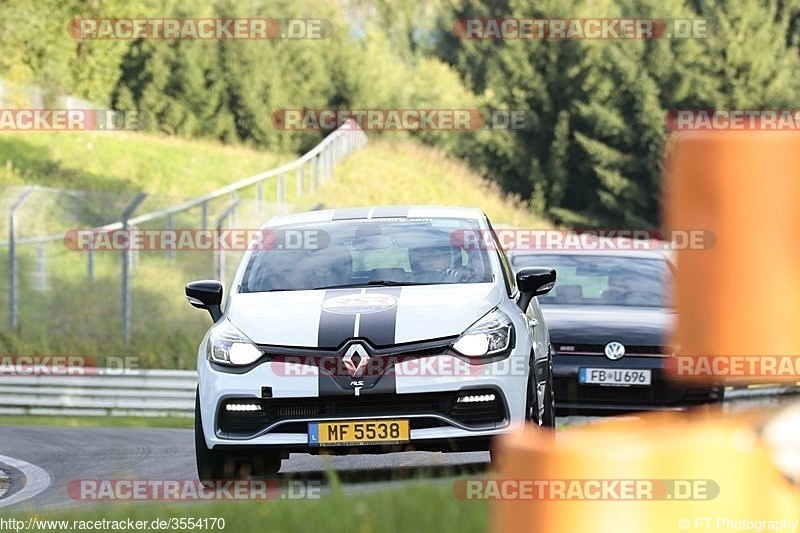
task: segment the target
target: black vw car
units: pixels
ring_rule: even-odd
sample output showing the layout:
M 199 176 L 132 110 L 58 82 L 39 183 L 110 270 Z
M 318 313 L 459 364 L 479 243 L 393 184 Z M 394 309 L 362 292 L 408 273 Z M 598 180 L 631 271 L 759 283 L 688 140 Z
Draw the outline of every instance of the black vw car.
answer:
M 675 348 L 668 346 L 668 336 L 675 314 L 668 301 L 670 284 L 676 268 L 662 250 L 592 250 L 559 251 L 549 250 L 511 253 L 511 260 L 515 267 L 544 266 L 556 268 L 559 282 L 549 294 L 538 298 L 550 332 L 556 409 L 558 414 L 612 414 L 627 411 L 677 409 L 721 401 L 725 387 L 681 383 L 665 375 L 665 363 L 675 355 Z

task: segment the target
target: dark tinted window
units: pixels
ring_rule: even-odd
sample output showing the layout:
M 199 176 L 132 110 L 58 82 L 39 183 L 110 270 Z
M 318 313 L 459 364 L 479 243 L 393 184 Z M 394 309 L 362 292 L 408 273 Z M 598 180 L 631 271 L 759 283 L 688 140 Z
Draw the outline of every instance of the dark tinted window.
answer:
M 664 259 L 637 257 L 603 256 L 584 254 L 564 255 L 552 254 L 516 255 L 512 261 L 516 268 L 531 266 L 543 266 L 556 268 L 557 274 L 557 282 L 555 288 L 549 293 L 538 298 L 542 305 L 552 304 L 571 305 L 607 305 L 661 307 L 668 307 L 668 292 L 671 274 L 668 264 Z
M 253 252 L 240 285 L 240 292 L 257 292 L 279 290 L 308 290 L 336 286 L 360 285 L 383 282 L 405 284 L 471 283 L 492 282 L 493 276 L 487 250 L 466 249 L 454 243 L 450 236 L 457 230 L 478 230 L 473 220 L 435 218 L 431 219 L 383 219 L 338 221 L 305 226 L 284 227 L 272 231 L 274 243 L 305 242 L 302 236 L 311 234 L 317 246 L 279 247 Z

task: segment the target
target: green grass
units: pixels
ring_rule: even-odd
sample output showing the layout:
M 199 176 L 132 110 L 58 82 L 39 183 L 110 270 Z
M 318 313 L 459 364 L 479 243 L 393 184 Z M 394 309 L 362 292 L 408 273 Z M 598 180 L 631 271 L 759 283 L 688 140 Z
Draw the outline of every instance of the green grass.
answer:
M 0 143 L 0 185 L 37 185 L 86 191 L 118 193 L 145 192 L 152 195 L 177 198 L 187 198 L 206 193 L 240 179 L 269 169 L 294 159 L 292 154 L 275 154 L 237 146 L 227 146 L 203 140 L 188 140 L 172 137 L 139 134 L 131 132 L 2 132 Z
M 0 426 L 7 425 L 21 425 L 75 427 L 121 427 L 144 428 L 193 428 L 193 419 L 185 417 L 128 417 L 106 416 L 99 417 L 79 416 L 24 415 L 16 416 L 3 414 L 0 418 Z
M 210 322 L 206 313 L 188 307 L 183 296 L 183 286 L 190 280 L 214 277 L 213 261 L 209 252 L 176 252 L 171 259 L 163 252 L 138 252 L 132 283 L 132 343 L 126 346 L 121 334 L 120 253 L 108 252 L 94 253 L 94 281 L 87 280 L 87 253 L 68 249 L 61 240 L 43 247 L 46 258 L 48 285 L 37 287 L 38 251 L 32 246 L 18 246 L 20 330 L 14 333 L 0 327 L 0 354 L 84 355 L 94 357 L 101 363 L 106 356 L 136 357 L 138 367 L 194 369 L 197 347 Z M 71 228 L 90 227 L 92 222 L 109 222 L 107 212 L 115 212 L 137 191 L 145 191 L 159 199 L 159 207 L 173 204 L 173 199 L 203 193 L 251 174 L 272 168 L 294 156 L 269 154 L 242 147 L 228 147 L 206 141 L 192 141 L 130 133 L 37 133 L 0 135 L 0 162 L 11 161 L 0 173 L 0 209 L 3 203 L 3 185 L 33 184 L 98 191 L 86 200 L 55 196 L 45 199 L 37 192 L 19 213 L 20 235 L 27 236 Z M 299 203 L 297 209 L 323 204 L 327 207 L 380 204 L 430 204 L 478 206 L 486 211 L 495 223 L 534 228 L 548 226 L 517 200 L 505 197 L 462 164 L 414 142 L 374 141 L 342 163 L 331 180 Z M 255 228 L 269 213 L 256 212 L 248 190 L 237 216 L 237 228 Z M 6 275 L 0 279 L 0 324 L 5 325 L 9 313 Z M 199 208 L 176 219 L 174 227 L 198 227 L 200 213 Z M 227 253 L 227 281 L 231 280 L 242 252 Z M 286 192 L 288 201 L 294 201 L 294 176 L 288 176 Z M 227 197 L 211 206 L 211 219 L 228 204 Z M 0 272 L 7 272 L 7 248 L 0 248 Z M 267 186 L 264 191 L 265 199 L 275 198 L 275 189 Z M 4 234 L 5 217 L 0 217 L 0 235 Z M 146 212 L 151 204 L 145 204 L 137 213 Z M 6 202 L 13 191 L 5 188 Z
M 303 204 L 309 206 L 322 203 L 329 207 L 337 207 L 392 204 L 396 205 L 415 204 L 478 207 L 486 213 L 495 225 L 507 225 L 531 229 L 548 228 L 553 225 L 532 213 L 519 199 L 503 195 L 496 185 L 481 178 L 461 162 L 446 158 L 433 148 L 410 142 L 391 142 L 381 140 L 372 142 L 363 150 L 356 153 L 344 161 L 338 170 L 335 179 L 326 183 Z
M 350 494 L 338 492 L 318 500 L 279 500 L 263 502 L 164 503 L 128 504 L 95 507 L 41 514 L 18 515 L 17 519 L 26 519 L 30 516 L 51 520 L 142 520 L 150 522 L 155 519 L 186 518 L 225 518 L 225 531 L 254 531 L 287 532 L 302 531 L 376 533 L 381 532 L 441 532 L 468 533 L 488 530 L 489 510 L 488 501 L 462 501 L 453 496 L 452 483 L 411 482 L 399 488 L 366 491 Z

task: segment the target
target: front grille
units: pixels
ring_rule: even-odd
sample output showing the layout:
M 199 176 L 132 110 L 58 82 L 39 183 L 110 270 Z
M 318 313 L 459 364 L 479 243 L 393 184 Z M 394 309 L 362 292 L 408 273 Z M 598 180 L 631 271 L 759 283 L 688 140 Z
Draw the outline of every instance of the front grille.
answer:
M 258 432 L 274 422 L 303 418 L 318 419 L 375 416 L 437 415 L 449 418 L 466 426 L 477 426 L 503 422 L 507 417 L 504 400 L 499 391 L 491 389 L 461 391 L 471 395 L 494 394 L 495 400 L 488 402 L 456 403 L 459 392 L 404 394 L 381 394 L 356 396 L 337 396 L 317 398 L 296 398 L 248 399 L 247 403 L 260 403 L 261 411 L 250 412 L 230 411 L 221 406 L 218 419 L 219 430 L 224 433 L 240 435 L 250 435 Z M 433 427 L 440 424 L 432 418 L 412 421 L 412 428 Z M 290 424 L 295 428 L 300 424 Z M 229 400 L 234 403 L 242 400 Z
M 696 387 L 655 379 L 651 385 L 645 386 L 620 387 L 580 384 L 574 379 L 555 378 L 553 383 L 556 403 L 585 404 L 600 404 L 624 406 L 629 405 L 642 405 L 691 404 L 704 403 L 716 400 L 718 396 L 708 387 Z
M 562 355 L 596 355 L 605 357 L 604 351 L 606 345 L 598 344 L 573 344 L 561 343 L 554 345 L 557 354 Z M 671 351 L 668 347 L 660 346 L 649 346 L 625 345 L 625 356 L 667 356 Z
M 344 355 L 351 342 L 357 341 L 365 345 L 371 357 L 392 356 L 405 358 L 424 357 L 450 353 L 449 347 L 458 337 L 450 337 L 439 339 L 413 342 L 393 345 L 386 347 L 378 347 L 371 344 L 368 339 L 358 338 L 352 338 L 344 339 L 339 347 L 335 349 L 314 347 L 294 347 L 259 344 L 259 348 L 270 358 L 291 357 L 309 358 L 311 360 L 332 357 L 340 357 Z
M 503 419 L 505 414 L 501 401 L 497 398 L 491 402 L 469 403 L 457 403 L 453 408 L 451 412 L 451 417 L 468 425 L 474 425 L 487 424 L 497 422 Z
M 684 387 L 674 387 L 661 382 L 654 382 L 651 386 L 621 387 L 579 384 L 575 380 L 555 379 L 554 384 L 555 401 L 562 403 L 586 403 L 625 404 L 647 404 L 677 401 L 682 396 Z

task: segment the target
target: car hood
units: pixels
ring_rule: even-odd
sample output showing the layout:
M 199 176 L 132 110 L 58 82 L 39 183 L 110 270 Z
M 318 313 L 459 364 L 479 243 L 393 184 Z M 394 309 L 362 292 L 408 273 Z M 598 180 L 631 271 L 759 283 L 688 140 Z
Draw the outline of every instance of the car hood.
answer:
M 483 315 L 499 304 L 502 298 L 501 288 L 492 283 L 475 284 L 448 284 L 417 286 L 364 288 L 232 294 L 226 313 L 230 321 L 255 343 L 286 346 L 336 348 L 347 339 L 355 337 L 363 338 L 378 346 L 455 336 L 460 334 Z
M 596 344 L 603 345 L 612 341 L 620 342 L 625 345 L 638 346 L 663 346 L 669 334 L 675 319 L 674 313 L 667 309 L 657 308 L 610 306 L 583 306 L 550 305 L 541 306 L 550 335 L 552 345 L 556 347 L 560 344 Z

